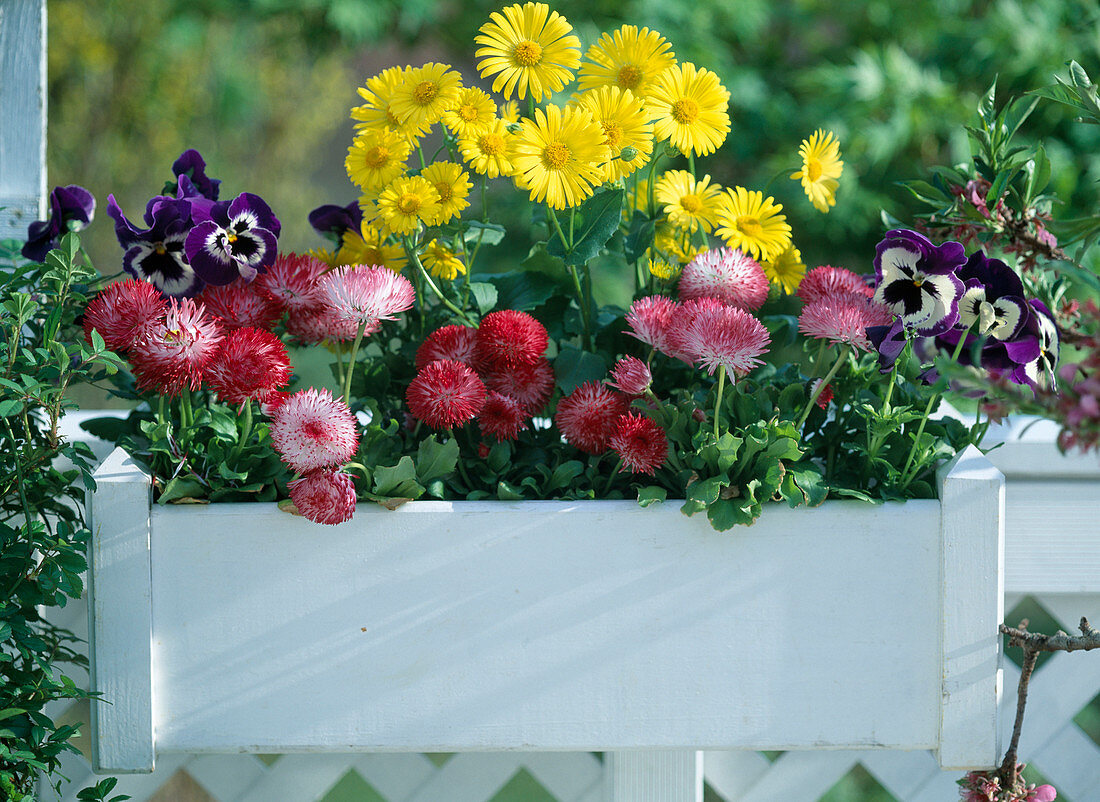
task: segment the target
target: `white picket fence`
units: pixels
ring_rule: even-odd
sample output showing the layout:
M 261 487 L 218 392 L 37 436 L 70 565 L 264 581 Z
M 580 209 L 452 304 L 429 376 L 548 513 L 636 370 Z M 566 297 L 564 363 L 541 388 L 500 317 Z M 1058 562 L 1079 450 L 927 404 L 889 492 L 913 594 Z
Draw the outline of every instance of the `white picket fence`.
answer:
M 141 802 L 323 802 L 330 793 L 341 800 L 380 799 L 389 802 L 488 802 L 522 780 L 540 799 L 561 802 L 604 802 L 613 778 L 612 763 L 593 753 L 509 753 L 456 754 L 447 758 L 413 754 L 284 755 L 272 760 L 250 755 L 161 755 L 154 774 L 121 776 L 117 790 Z M 1011 442 L 991 455 L 1008 478 L 1006 610 L 1011 610 L 1028 594 L 1069 632 L 1082 615 L 1100 622 L 1100 460 L 1093 457 L 1060 457 L 1051 444 L 1052 427 L 1041 424 L 1021 434 L 1021 426 L 1001 433 Z M 727 802 L 815 802 L 859 764 L 900 802 L 936 802 L 957 798 L 956 772 L 941 772 L 932 752 L 854 751 L 786 752 L 773 761 L 761 752 L 702 752 L 705 779 L 713 795 Z M 1039 668 L 1032 682 L 1020 755 L 1059 789 L 1060 798 L 1076 802 L 1100 801 L 1100 748 L 1073 720 L 1100 692 L 1100 663 L 1093 654 L 1055 654 Z M 74 800 L 79 789 L 96 780 L 86 755 L 68 755 L 62 772 L 71 779 L 61 800 Z M 1002 707 L 1003 743 L 1010 737 L 1018 669 L 1006 660 Z M 88 631 L 85 605 L 76 603 L 54 615 L 55 622 L 83 636 Z M 87 720 L 86 705 L 59 704 L 49 713 L 64 720 Z M 56 795 L 43 788 L 42 800 L 56 801 Z M 68 423 L 77 437 L 76 416 Z M 882 670 L 892 671 L 886 655 Z

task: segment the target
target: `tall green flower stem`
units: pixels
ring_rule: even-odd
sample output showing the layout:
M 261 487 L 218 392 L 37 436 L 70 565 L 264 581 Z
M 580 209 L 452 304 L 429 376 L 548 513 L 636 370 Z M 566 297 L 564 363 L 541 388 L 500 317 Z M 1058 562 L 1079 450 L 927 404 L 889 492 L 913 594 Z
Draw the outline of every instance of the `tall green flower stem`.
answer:
M 350 352 L 348 365 L 344 382 L 342 398 L 350 407 L 350 393 L 353 375 L 354 375 L 358 351 L 365 333 L 366 322 L 365 320 L 360 323 Z
M 620 457 L 615 467 L 611 473 L 608 481 L 605 486 L 603 493 L 603 496 L 607 496 L 611 489 L 623 465 L 623 459 Z
M 235 463 L 241 453 L 251 434 L 253 422 L 252 405 L 252 400 L 247 400 L 244 405 L 241 414 L 242 423 L 237 444 L 231 455 L 231 461 Z
M 424 267 L 414 246 L 409 237 L 404 237 L 403 242 L 406 253 L 409 259 L 413 264 L 422 280 L 426 284 L 441 303 L 470 326 L 476 325 L 466 313 L 447 299 L 434 282 Z
M 654 183 L 656 168 L 664 152 L 655 152 L 651 161 L 647 185 L 647 207 L 649 215 L 651 219 L 656 218 L 656 212 L 654 196 Z
M 180 400 L 181 428 L 190 428 L 193 424 L 194 420 L 193 416 L 191 396 L 189 389 L 185 388 L 181 390 Z
M 719 437 L 719 428 L 722 400 L 724 388 L 726 371 L 725 365 L 720 365 L 719 369 L 715 407 L 714 416 L 714 433 L 716 442 Z
M 696 174 L 696 169 L 695 164 L 694 151 L 690 150 L 687 155 L 688 157 L 689 171 L 694 181 Z
M 890 414 L 891 408 L 891 400 L 896 382 L 897 369 L 900 359 L 895 361 L 891 371 L 886 392 L 879 413 L 880 420 Z M 868 458 L 872 459 L 877 456 L 879 450 L 888 436 L 888 432 L 881 430 L 875 433 L 875 427 L 868 426 Z
M 943 397 L 942 393 L 934 393 L 929 399 L 921 419 L 914 439 L 901 474 L 901 484 L 904 489 L 916 476 L 916 469 L 912 476 L 908 475 L 914 460 L 927 422 L 933 409 L 937 408 Z M 973 323 L 962 334 L 952 354 L 950 363 L 955 365 L 968 337 Z
M 592 339 L 590 323 L 591 304 L 590 289 L 590 277 L 586 274 L 586 282 L 589 286 L 589 293 L 586 293 L 575 265 L 569 265 L 569 271 L 573 282 L 582 319 L 583 333 L 583 342 L 586 350 L 592 350 Z M 553 208 L 547 203 L 547 214 L 554 230 L 560 239 L 567 255 L 572 249 L 572 236 L 567 237 Z M 573 219 L 571 210 L 570 229 L 572 235 Z
M 847 358 L 851 350 L 851 345 L 846 343 L 841 350 L 836 360 L 824 378 L 819 382 L 817 386 L 811 394 L 795 428 L 801 430 L 814 404 L 817 400 L 823 390 L 831 381 L 834 378 L 840 367 Z

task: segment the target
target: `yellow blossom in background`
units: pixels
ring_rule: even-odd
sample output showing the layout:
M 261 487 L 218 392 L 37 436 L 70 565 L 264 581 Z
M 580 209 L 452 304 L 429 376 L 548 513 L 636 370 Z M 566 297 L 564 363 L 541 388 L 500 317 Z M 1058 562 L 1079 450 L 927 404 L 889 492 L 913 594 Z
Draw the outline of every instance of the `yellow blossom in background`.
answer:
M 452 281 L 458 276 L 466 273 L 466 267 L 455 255 L 452 251 L 443 246 L 436 238 L 425 245 L 421 257 L 424 267 L 428 269 L 433 276 Z
M 349 265 L 354 264 L 372 266 L 382 266 L 399 273 L 408 262 L 403 246 L 386 244 L 386 238 L 378 228 L 364 221 L 357 232 L 352 229 L 345 230 L 341 246 L 332 261 L 326 263 L 334 265 Z
M 730 248 L 737 248 L 759 260 L 766 261 L 779 254 L 791 244 L 791 228 L 781 213 L 783 207 L 770 196 L 765 199 L 761 192 L 748 190 L 739 186 L 734 189 L 727 189 L 720 199 L 718 214 L 719 227 L 716 234 L 726 240 Z
M 349 148 L 345 163 L 345 167 L 350 180 L 366 191 L 376 190 L 387 184 L 405 170 L 405 163 L 411 151 L 411 144 L 399 134 L 387 129 L 368 129 L 358 134 Z
M 677 62 L 668 41 L 660 34 L 647 28 L 638 29 L 635 25 L 624 25 L 612 33 L 604 33 L 598 41 L 588 49 L 585 55 L 586 62 L 581 65 L 578 76 L 579 88 L 583 91 L 605 86 L 613 86 L 630 91 L 643 100 L 647 99 L 655 78 Z
M 640 211 L 648 213 L 648 181 L 645 179 L 638 179 L 635 187 L 631 187 L 628 181 L 623 212 L 623 217 L 624 221 L 629 223 L 633 218 L 634 211 Z
M 499 118 L 492 121 L 487 130 L 477 134 L 463 137 L 459 141 L 459 149 L 463 158 L 476 173 L 492 178 L 511 175 L 514 169 L 512 161 L 512 147 L 513 135 L 509 133 L 506 122 Z
M 728 113 L 729 93 L 721 84 L 716 74 L 706 69 L 697 68 L 691 62 L 672 67 L 661 73 L 655 81 L 647 99 L 647 107 L 655 123 L 654 134 L 658 141 L 667 140 L 684 154 L 692 152 L 696 155 L 709 155 L 723 144 L 730 129 L 730 119 Z
M 805 274 L 806 270 L 799 250 L 792 244 L 773 258 L 764 262 L 762 266 L 771 283 L 778 286 L 788 295 L 795 293 Z
M 835 205 L 835 193 L 843 168 L 843 162 L 840 158 L 839 141 L 835 139 L 833 133 L 819 129 L 807 140 L 802 141 L 799 152 L 803 162 L 802 169 L 789 176 L 793 180 L 801 180 L 802 187 L 817 210 L 823 213 L 828 213 L 830 207 Z
M 507 123 L 514 124 L 519 122 L 520 118 L 518 103 L 513 100 L 504 102 L 500 107 L 499 112 L 500 117 Z
M 518 187 L 529 190 L 531 200 L 538 203 L 545 201 L 554 209 L 574 207 L 583 202 L 603 180 L 602 165 L 609 159 L 609 150 L 604 141 L 603 131 L 586 110 L 569 108 L 563 109 L 551 103 L 544 111 L 536 108 L 534 121 L 526 118 L 521 121 L 522 129 L 515 139 L 513 147 L 514 179 Z
M 678 228 L 693 232 L 702 227 L 704 232 L 710 233 L 717 222 L 718 203 L 722 189 L 718 184 L 711 185 L 709 174 L 697 181 L 687 170 L 671 170 L 665 172 L 654 188 L 655 199 L 661 206 L 670 223 Z
M 422 176 L 406 177 L 402 175 L 386 186 L 375 201 L 375 220 L 380 220 L 385 233 L 409 234 L 417 230 L 421 222 L 426 222 L 437 217 L 439 213 L 439 195 L 433 186 Z
M 434 162 L 422 171 L 421 175 L 433 185 L 439 197 L 439 214 L 433 219 L 426 221 L 431 225 L 442 225 L 459 215 L 461 211 L 470 205 L 467 199 L 471 188 L 471 183 L 467 174 L 460 165 L 452 162 Z
M 477 68 L 482 78 L 495 75 L 491 91 L 501 93 L 509 100 L 515 92 L 521 100 L 529 95 L 537 102 L 564 88 L 573 78 L 573 72 L 580 63 L 580 41 L 565 18 L 542 3 L 527 2 L 523 5 L 515 4 L 490 14 L 490 21 L 481 26 L 474 42 L 483 46 L 476 50 Z
M 444 112 L 442 119 L 447 128 L 457 137 L 477 134 L 487 129 L 490 123 L 496 118 L 497 106 L 490 96 L 476 86 L 462 89 L 454 109 Z
M 656 259 L 650 259 L 648 269 L 650 274 L 663 281 L 670 281 L 680 274 L 680 266 L 671 264 L 663 259 L 658 258 Z
M 580 94 L 576 99 L 576 106 L 589 112 L 602 129 L 610 154 L 609 160 L 603 167 L 603 181 L 615 181 L 628 175 L 649 162 L 653 147 L 652 128 L 643 104 L 632 92 L 614 87 L 605 86 Z M 631 159 L 627 160 L 621 157 L 625 148 L 630 148 Z
M 430 62 L 418 68 L 408 69 L 404 74 L 402 80 L 395 89 L 392 97 L 391 108 L 401 124 L 408 126 L 432 125 L 440 120 L 444 112 L 455 107 L 462 87 L 461 75 L 445 64 Z
M 682 265 L 687 263 L 700 253 L 707 250 L 707 244 L 693 244 L 691 232 L 675 227 L 666 219 L 660 219 L 656 225 L 654 245 L 656 249 L 675 258 L 678 263 Z
M 337 265 L 336 254 L 324 247 L 317 247 L 307 251 L 308 255 L 331 267 Z
M 411 141 L 415 141 L 428 132 L 429 125 L 413 126 L 402 124 L 392 109 L 393 98 L 397 88 L 401 85 L 410 67 L 391 67 L 367 80 L 364 87 L 359 87 L 357 91 L 364 100 L 364 104 L 352 108 L 350 116 L 356 123 L 357 132 L 363 129 L 390 130 Z

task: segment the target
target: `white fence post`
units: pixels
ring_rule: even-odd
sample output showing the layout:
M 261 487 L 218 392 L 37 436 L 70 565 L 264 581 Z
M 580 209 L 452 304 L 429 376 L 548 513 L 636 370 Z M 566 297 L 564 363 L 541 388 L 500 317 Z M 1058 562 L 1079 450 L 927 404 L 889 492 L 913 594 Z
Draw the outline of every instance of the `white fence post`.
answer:
M 0 138 L 0 239 L 25 237 L 29 223 L 45 217 L 46 173 L 46 0 L 0 0 Z
M 703 751 L 667 751 L 607 752 L 605 758 L 605 802 L 703 802 Z

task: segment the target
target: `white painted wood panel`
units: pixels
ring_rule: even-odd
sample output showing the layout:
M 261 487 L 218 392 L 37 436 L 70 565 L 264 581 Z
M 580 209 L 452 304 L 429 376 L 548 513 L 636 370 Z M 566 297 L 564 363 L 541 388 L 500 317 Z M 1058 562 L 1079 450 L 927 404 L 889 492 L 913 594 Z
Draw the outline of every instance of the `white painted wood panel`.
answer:
M 704 783 L 703 770 L 704 757 L 702 752 L 686 750 L 657 752 L 610 752 L 605 757 L 607 764 L 605 775 L 605 802 L 703 802 Z
M 45 217 L 46 171 L 46 0 L 4 0 L 0 5 L 0 147 L 0 208 L 0 239 L 13 238 L 25 239 L 29 223 Z

